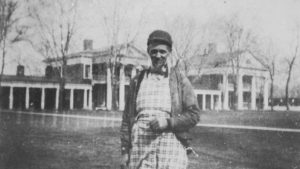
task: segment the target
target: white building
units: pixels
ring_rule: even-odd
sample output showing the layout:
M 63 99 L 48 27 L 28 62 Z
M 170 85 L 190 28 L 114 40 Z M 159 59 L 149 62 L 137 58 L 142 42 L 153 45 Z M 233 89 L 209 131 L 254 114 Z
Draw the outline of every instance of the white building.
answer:
M 69 54 L 67 57 L 65 94 L 63 95 L 64 103 L 63 107 L 66 109 L 106 109 L 110 110 L 112 107 L 112 83 L 110 66 L 109 65 L 112 61 L 112 47 L 97 50 L 92 48 L 92 40 L 84 40 L 84 50 L 81 52 Z M 1 98 L 1 105 L 2 109 L 29 109 L 31 108 L 39 110 L 47 109 L 48 110 L 58 109 L 59 103 L 59 96 L 61 67 L 62 59 L 47 59 L 45 61 L 48 65 L 45 71 L 45 76 L 41 77 L 24 76 L 24 66 L 18 66 L 17 75 L 13 76 L 3 75 L 1 86 L 2 91 Z M 123 44 L 115 47 L 116 53 L 117 53 L 115 74 L 117 87 L 116 87 L 118 95 L 116 99 L 117 105 L 120 110 L 124 110 L 125 102 L 126 86 L 129 85 L 130 78 L 136 74 L 141 68 L 147 65 L 148 61 L 148 57 L 146 53 L 138 49 L 131 44 Z
M 147 66 L 149 59 L 147 53 L 137 48 L 132 44 L 124 44 L 103 49 L 92 49 L 92 40 L 84 40 L 84 50 L 80 52 L 71 54 L 67 56 L 66 78 L 65 92 L 63 96 L 64 103 L 63 107 L 66 109 L 112 109 L 114 94 L 118 110 L 123 110 L 125 105 L 125 100 L 128 90 L 130 79 L 138 73 L 138 71 Z M 211 44 L 208 54 L 191 57 L 189 61 L 191 64 L 188 75 L 195 89 L 200 107 L 204 110 L 211 109 L 211 110 L 232 109 L 236 103 L 239 110 L 250 109 L 254 110 L 260 107 L 266 109 L 268 105 L 269 76 L 266 68 L 259 60 L 250 53 L 246 51 L 242 52 L 239 51 L 232 54 L 224 53 L 217 53 L 215 45 Z M 4 109 L 24 109 L 49 110 L 58 109 L 59 105 L 59 96 L 61 65 L 61 59 L 48 59 L 44 61 L 49 65 L 45 71 L 45 76 L 41 77 L 24 76 L 24 66 L 18 66 L 17 76 L 11 76 L 5 75 L 2 77 L 1 88 L 2 90 L 0 106 Z M 113 51 L 117 52 L 115 74 L 115 91 L 112 91 L 112 73 L 110 64 L 113 62 Z M 238 92 L 237 101 L 234 101 L 234 75 L 238 66 L 239 74 L 236 87 Z M 239 67 L 235 61 L 235 57 L 239 57 Z
M 208 53 L 203 55 L 193 57 L 189 60 L 191 65 L 188 74 L 197 94 L 200 108 L 204 110 L 208 109 L 217 110 L 221 109 L 226 110 L 233 109 L 234 106 L 240 110 L 248 109 L 255 110 L 259 108 L 266 109 L 268 108 L 269 85 L 269 75 L 267 69 L 262 62 L 248 51 L 237 51 L 233 53 L 217 53 L 215 44 L 210 44 L 209 47 Z M 234 88 L 235 77 L 236 79 L 237 100 L 233 101 L 235 97 Z

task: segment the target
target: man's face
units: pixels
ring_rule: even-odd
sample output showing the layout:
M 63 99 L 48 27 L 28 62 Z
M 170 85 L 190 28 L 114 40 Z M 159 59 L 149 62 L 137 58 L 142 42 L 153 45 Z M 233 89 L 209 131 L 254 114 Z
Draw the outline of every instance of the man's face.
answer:
M 166 60 L 170 53 L 168 46 L 163 44 L 157 44 L 159 45 L 154 45 L 149 47 L 148 52 L 151 58 L 151 60 L 153 68 L 159 69 L 163 67 L 166 63 Z

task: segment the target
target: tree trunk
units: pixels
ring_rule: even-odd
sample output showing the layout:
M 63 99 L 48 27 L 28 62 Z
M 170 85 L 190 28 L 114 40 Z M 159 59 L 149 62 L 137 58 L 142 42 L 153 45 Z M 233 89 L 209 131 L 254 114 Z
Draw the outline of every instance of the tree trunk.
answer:
M 271 106 L 271 111 L 274 111 L 274 102 L 273 98 L 274 86 L 274 80 L 271 76 L 271 87 L 270 92 Z
M 274 84 L 275 68 L 275 61 L 273 58 L 272 65 L 271 69 L 269 69 L 269 72 L 271 80 L 271 87 L 270 91 L 271 103 L 271 111 L 274 111 Z
M 285 96 L 286 102 L 286 110 L 289 111 L 290 110 L 289 103 L 289 89 L 290 75 L 291 70 L 290 68 L 289 72 L 286 84 L 285 93 L 286 91 L 286 98 Z
M 59 112 L 62 112 L 64 109 L 65 101 L 64 103 L 65 99 L 64 101 L 65 91 L 65 81 L 64 77 L 62 77 L 60 78 L 59 91 Z
M 0 78 L 0 109 L 2 106 L 2 86 L 1 88 L 2 84 L 1 86 L 2 82 L 2 78 L 4 73 L 5 61 L 6 52 L 5 51 L 5 45 L 6 45 L 4 40 L 4 45 L 2 51 L 3 49 L 2 54 L 2 64 Z
M 238 101 L 239 93 L 238 94 L 239 90 L 239 89 L 237 88 L 241 86 L 238 86 L 240 76 L 239 78 L 239 69 L 237 65 L 236 75 L 235 73 L 234 78 L 233 82 L 234 81 L 233 83 L 234 95 L 233 101 L 234 105 L 233 109 L 236 110 L 238 110 L 238 103 L 239 105 Z
M 117 89 L 117 80 L 116 71 L 117 67 L 116 65 L 116 61 L 112 61 L 112 63 L 110 63 L 111 71 L 111 83 L 112 99 L 111 97 L 112 101 L 112 110 L 117 110 L 118 107 L 117 102 L 118 102 L 117 97 L 118 99 L 117 94 L 118 94 Z
M 3 73 L 1 70 L 0 79 L 0 108 L 2 108 L 2 84 L 1 86 Z
M 233 110 L 237 110 L 238 106 L 238 98 L 237 100 L 238 96 L 237 84 L 235 81 L 233 84 L 233 92 L 234 94 L 232 98 L 233 108 Z
M 286 83 L 286 108 L 288 112 L 290 110 L 289 103 L 289 86 L 291 75 L 295 60 L 297 55 L 297 51 L 298 47 L 297 46 L 295 54 L 292 60 L 289 64 L 288 77 Z
M 65 98 L 64 100 L 65 92 L 65 88 L 66 78 L 65 80 L 66 59 L 64 55 L 63 58 L 62 56 L 63 61 L 61 69 L 61 77 L 59 79 L 59 111 L 60 113 L 63 112 L 65 103 Z
M 116 94 L 116 83 L 115 85 L 116 81 L 115 79 L 116 75 L 115 77 L 115 71 L 112 70 L 115 69 L 115 65 L 112 65 L 111 70 L 111 87 L 112 97 L 111 99 L 112 103 L 111 107 L 112 105 L 112 110 L 116 110 L 117 106 L 117 105 L 116 101 L 117 103 L 116 97 L 117 99 Z

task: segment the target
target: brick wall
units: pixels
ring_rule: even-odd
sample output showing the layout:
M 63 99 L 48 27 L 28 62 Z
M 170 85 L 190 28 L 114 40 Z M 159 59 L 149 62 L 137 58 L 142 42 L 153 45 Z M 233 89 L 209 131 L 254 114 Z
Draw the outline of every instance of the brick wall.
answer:
M 67 80 L 76 80 L 83 79 L 83 77 L 84 65 L 82 64 L 77 64 L 73 65 L 68 65 L 66 69 L 66 76 Z

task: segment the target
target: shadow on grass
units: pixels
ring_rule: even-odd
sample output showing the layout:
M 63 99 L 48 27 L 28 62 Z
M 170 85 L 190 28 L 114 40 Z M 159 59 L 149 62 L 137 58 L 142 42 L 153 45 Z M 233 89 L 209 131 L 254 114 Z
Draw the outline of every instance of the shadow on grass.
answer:
M 64 131 L 56 129 L 36 127 L 29 127 L 25 125 L 18 125 L 7 120 L 5 122 L 1 121 L 0 132 L 0 168 L 7 169 L 62 169 L 60 168 L 69 169 L 105 169 L 116 168 L 118 165 L 119 146 L 118 129 L 114 128 L 108 128 L 71 131 Z
M 195 137 L 192 144 L 196 147 L 196 149 L 201 155 L 208 156 L 219 165 L 215 168 L 242 168 L 265 169 L 271 169 L 294 168 L 300 166 L 300 135 L 296 133 L 269 132 L 261 131 L 234 130 L 230 129 L 215 129 L 198 127 L 192 131 L 192 132 Z

